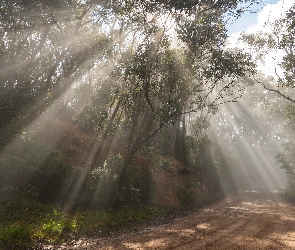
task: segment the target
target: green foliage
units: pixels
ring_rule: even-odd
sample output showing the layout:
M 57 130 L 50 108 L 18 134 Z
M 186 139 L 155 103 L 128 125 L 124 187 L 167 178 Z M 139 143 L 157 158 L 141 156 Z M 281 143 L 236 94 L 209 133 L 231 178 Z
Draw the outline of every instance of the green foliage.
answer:
M 217 49 L 211 50 L 212 56 L 210 66 L 205 69 L 204 75 L 210 78 L 214 78 L 220 80 L 226 77 L 230 77 L 234 79 L 245 76 L 246 73 L 256 72 L 253 70 L 255 65 L 252 62 L 251 56 L 249 54 L 245 54 L 241 52 L 235 53 L 229 51 L 225 51 Z
M 184 182 L 184 188 L 187 190 L 193 190 L 200 187 L 201 184 L 198 178 L 192 177 L 187 177 Z
M 0 226 L 0 248 L 1 250 L 1 245 L 8 246 L 13 249 L 22 248 L 24 247 L 29 248 L 32 243 L 31 239 L 32 231 L 25 223 L 16 223 L 5 228 Z
M 292 122 L 294 125 L 295 121 L 295 105 L 288 105 L 286 108 L 285 113 L 287 117 L 291 123 L 290 125 L 292 126 Z
M 241 38 L 239 39 L 245 42 L 254 46 L 257 50 L 257 52 L 264 53 L 268 52 L 270 49 L 274 49 L 276 46 L 276 42 L 271 34 L 267 33 L 264 33 L 260 31 L 256 34 L 247 34 L 243 33 Z
M 74 120 L 79 121 L 79 125 L 84 131 L 89 132 L 98 132 L 102 130 L 106 124 L 109 117 L 109 115 L 107 111 L 110 100 L 113 96 L 112 95 L 111 83 L 108 81 L 102 81 L 100 86 L 97 86 L 97 83 L 92 81 L 92 79 L 87 79 L 89 80 L 84 82 L 86 83 L 79 86 L 75 89 L 75 95 L 77 99 L 74 103 L 72 109 L 75 110 L 79 110 L 79 113 L 75 116 Z
M 143 186 L 145 185 L 142 185 L 141 180 L 139 173 L 139 167 L 132 165 L 128 167 L 124 177 L 123 178 L 123 183 L 122 188 L 120 191 L 118 200 L 116 205 L 122 206 L 126 205 L 128 206 L 132 206 L 137 205 L 143 202 L 142 192 L 144 187 Z
M 293 6 L 287 11 L 286 16 L 277 21 L 275 25 L 276 25 L 276 31 L 280 34 L 281 38 L 279 42 L 279 48 L 284 50 L 287 54 L 283 57 L 283 61 L 280 66 L 281 66 L 284 71 L 284 78 L 286 79 L 280 79 L 280 82 L 288 87 L 294 88 L 295 84 L 294 85 L 295 79 L 295 74 L 294 69 L 295 57 L 293 52 L 295 48 L 294 40 L 295 38 L 295 30 L 294 32 L 295 23 L 294 18 L 295 20 L 295 6 L 293 3 Z
M 69 233 L 74 233 L 76 229 L 75 218 L 77 217 L 67 215 L 59 209 L 55 208 L 48 204 L 40 203 L 34 200 L 21 197 L 23 198 L 11 198 L 8 200 L 1 202 L 0 219 L 2 223 L 0 226 L 0 250 L 1 248 L 1 242 L 4 247 L 14 249 L 31 249 L 39 242 L 54 242 L 58 241 L 60 242 L 65 240 L 64 236 Z
M 118 177 L 122 167 L 124 159 L 120 154 L 115 154 L 117 155 L 112 155 L 104 161 L 102 166 L 98 166 L 90 171 L 85 178 L 85 182 L 84 182 L 79 194 L 79 199 L 77 199 L 76 204 L 79 207 L 85 208 L 89 206 L 89 205 L 98 209 L 104 209 L 109 207 L 113 205 L 115 198 L 117 190 L 116 189 L 119 179 Z
M 90 190 L 94 190 L 95 189 L 98 182 L 103 182 L 101 181 L 109 182 L 116 181 L 112 178 L 115 177 L 113 172 L 116 172 L 115 167 L 113 168 L 106 167 L 106 163 L 104 166 L 104 168 L 99 167 L 91 171 L 90 175 L 89 176 L 89 186 Z
M 181 188 L 178 190 L 178 194 L 177 194 L 182 205 L 183 204 L 185 206 L 192 206 L 195 202 L 192 196 L 192 195 L 191 191 L 185 188 Z
M 294 105 L 289 105 L 285 108 L 285 112 L 287 119 L 287 123 L 285 126 L 285 130 L 283 134 L 280 136 L 284 136 L 284 141 L 282 144 L 284 150 L 276 155 L 276 159 L 278 164 L 280 164 L 280 167 L 285 170 L 287 175 L 290 189 L 294 189 L 295 185 L 295 138 L 294 134 L 295 128 L 295 124 L 294 122 L 295 118 Z
M 148 196 L 150 185 L 148 176 L 143 176 L 141 169 L 132 163 L 125 170 L 124 176 L 121 176 L 124 162 L 123 156 L 119 154 L 110 156 L 105 162 L 103 166 L 93 169 L 87 177 L 83 188 L 80 195 L 83 199 L 81 204 L 84 209 L 90 204 L 97 209 L 103 209 L 115 207 L 133 206 L 141 204 L 145 202 Z M 119 187 L 120 180 L 122 184 L 120 188 Z M 119 177 L 120 175 L 122 179 L 122 181 Z
M 1 220 L 0 229 L 0 250 L 2 245 L 6 249 L 29 249 L 33 246 L 33 242 L 35 226 L 48 208 L 48 203 L 47 205 L 39 203 L 33 200 L 22 197 L 11 197 L 8 199 L 0 200 L 0 222 Z
M 107 235 L 113 231 L 139 224 L 166 213 L 167 211 L 163 208 L 152 206 L 125 207 L 118 210 L 96 211 L 98 210 L 81 210 L 70 214 L 66 213 L 60 208 L 26 199 L 10 199 L 9 202 L 4 202 L 0 203 L 0 249 L 33 249 L 40 244 L 58 244 L 74 240 L 76 235 L 80 237 L 85 237 Z
M 159 156 L 158 156 L 155 161 L 156 161 L 155 166 L 156 169 L 159 168 L 171 173 L 172 173 L 174 169 L 173 170 L 173 166 L 170 159 L 165 157 Z
M 78 221 L 86 227 L 80 229 L 82 232 L 89 235 L 98 233 L 105 234 L 110 232 L 114 230 L 125 228 L 131 225 L 135 225 L 143 222 L 165 213 L 166 209 L 152 206 L 145 206 L 129 207 L 125 206 L 119 210 L 110 210 L 103 212 L 91 212 L 85 215 L 80 217 Z
M 177 29 L 178 37 L 187 44 L 189 48 L 194 54 L 198 53 L 198 50 L 208 48 L 211 43 L 218 44 L 219 46 L 223 44 L 225 40 L 226 36 L 226 31 L 223 22 L 222 22 L 220 14 L 212 12 L 210 14 L 202 15 L 202 17 L 194 20 L 189 19 L 185 19 L 181 20 L 179 27 Z
M 291 186 L 286 189 L 284 191 L 285 198 L 289 201 L 293 203 L 295 203 L 295 186 Z
M 0 193 L 2 194 L 1 199 L 6 198 L 12 195 L 20 195 L 32 198 L 36 198 L 45 201 L 50 201 L 57 200 L 57 196 L 59 196 L 60 190 L 66 183 L 72 168 L 63 161 L 59 155 L 59 153 L 46 146 L 34 141 L 30 136 L 24 133 L 22 137 L 18 142 L 17 146 L 14 150 L 3 155 L 0 159 Z
M 294 20 L 295 14 L 295 4 L 286 12 L 284 16 L 272 23 L 272 31 L 268 33 L 260 32 L 256 34 L 243 34 L 241 40 L 250 45 L 251 49 L 253 49 L 257 55 L 256 58 L 262 61 L 265 59 L 265 55 L 269 54 L 272 51 L 277 51 L 282 50 L 286 53 L 283 57 L 283 61 L 277 65 L 282 70 L 284 75 L 282 76 L 277 75 L 278 78 L 277 83 L 278 88 L 271 86 L 269 90 L 273 91 L 287 99 L 291 101 L 294 100 L 291 95 L 286 94 L 286 88 L 294 89 L 294 82 L 295 78 L 294 67 L 295 57 L 293 52 L 295 48 L 294 40 L 295 36 L 294 28 L 295 24 Z
M 206 136 L 198 140 L 197 141 L 195 155 L 195 171 L 196 177 L 200 178 L 206 185 L 212 197 L 218 196 L 222 192 L 222 188 L 220 183 L 220 179 L 218 175 L 218 170 L 216 165 L 214 161 L 214 157 L 212 153 L 212 149 L 211 142 L 207 136 Z
M 115 205 L 118 207 L 122 207 L 126 206 L 131 207 L 138 206 L 141 204 L 145 204 L 148 200 L 150 194 L 151 188 L 151 178 L 149 174 L 149 171 L 141 166 L 137 166 L 133 161 L 127 168 L 124 174 L 123 179 L 121 190 L 119 192 L 118 199 Z
M 194 177 L 190 177 L 192 176 L 188 177 L 185 177 L 183 181 L 183 185 L 178 191 L 178 196 L 182 204 L 186 206 L 191 206 L 196 204 L 196 200 L 194 198 L 193 194 L 196 189 L 200 187 L 201 184 L 199 179 Z
M 78 228 L 77 221 L 77 215 L 70 216 L 63 212 L 54 208 L 46 215 L 47 216 L 40 221 L 40 225 L 35 229 L 33 237 L 37 240 L 40 241 L 44 241 L 52 243 L 60 241 L 64 241 L 66 240 L 65 235 L 72 233 L 72 234 L 77 232 L 77 226 Z
M 277 162 L 281 165 L 281 168 L 285 170 L 288 178 L 289 185 L 290 187 L 294 187 L 295 185 L 295 164 L 294 166 L 295 160 L 294 154 L 295 150 L 295 145 L 294 141 L 290 141 L 290 142 L 284 144 L 284 151 L 277 154 L 276 157 Z

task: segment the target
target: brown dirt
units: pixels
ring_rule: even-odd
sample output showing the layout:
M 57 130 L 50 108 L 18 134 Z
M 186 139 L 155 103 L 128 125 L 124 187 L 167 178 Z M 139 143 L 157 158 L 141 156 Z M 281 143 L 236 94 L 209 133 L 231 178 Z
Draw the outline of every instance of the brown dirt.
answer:
M 182 183 L 180 179 L 170 173 L 165 172 L 167 171 L 161 170 L 157 170 L 159 171 L 152 171 L 152 179 L 154 183 L 154 190 L 151 195 L 150 201 L 151 203 L 163 206 L 167 206 L 176 207 L 181 205 L 179 200 L 177 196 L 178 190 Z
M 90 151 L 92 146 L 95 139 L 95 135 L 87 134 L 82 131 L 78 126 L 68 122 L 58 119 L 51 115 L 43 115 L 42 119 L 32 124 L 30 129 L 34 131 L 37 139 L 46 145 L 50 145 L 61 153 L 62 157 L 67 163 L 76 168 L 82 168 L 85 164 Z
M 295 207 L 282 201 L 279 196 L 273 194 L 263 198 L 256 192 L 248 193 L 232 196 L 199 211 L 191 213 L 187 216 L 175 219 L 173 222 L 159 227 L 152 227 L 139 232 L 122 235 L 118 237 L 98 239 L 91 241 L 82 241 L 69 249 L 121 250 L 120 249 L 144 250 L 153 249 L 173 249 L 177 250 L 198 249 L 254 249 L 295 249 Z

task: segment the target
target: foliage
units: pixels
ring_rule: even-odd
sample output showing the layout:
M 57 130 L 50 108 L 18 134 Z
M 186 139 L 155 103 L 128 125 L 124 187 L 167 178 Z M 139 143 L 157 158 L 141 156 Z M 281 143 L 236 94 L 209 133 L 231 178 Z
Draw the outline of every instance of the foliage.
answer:
M 295 87 L 294 83 L 295 79 L 294 65 L 295 61 L 295 57 L 294 53 L 295 45 L 294 43 L 295 33 L 294 29 L 295 25 L 295 5 L 293 5 L 286 14 L 286 16 L 277 21 L 276 26 L 276 32 L 284 32 L 281 34 L 281 38 L 279 42 L 279 48 L 285 50 L 286 54 L 283 59 L 281 66 L 284 70 L 284 76 L 285 80 L 281 79 L 280 80 L 282 85 L 286 85 L 288 87 Z
M 186 206 L 191 206 L 195 205 L 195 200 L 193 199 L 191 191 L 186 189 L 186 188 L 182 187 L 184 188 L 179 188 L 178 193 L 179 194 L 177 194 L 181 203 L 182 204 Z
M 218 175 L 218 170 L 214 160 L 214 156 L 212 153 L 211 142 L 207 135 L 205 137 L 198 140 L 197 142 L 197 146 L 195 155 L 195 159 L 194 161 L 196 166 L 195 171 L 195 176 L 199 179 L 203 181 L 206 185 L 210 194 L 214 197 L 218 197 L 222 192 L 222 188 L 220 183 L 220 179 Z
M 178 192 L 178 196 L 181 202 L 184 206 L 195 206 L 196 204 L 200 204 L 200 201 L 196 201 L 196 198 L 194 197 L 194 193 L 199 187 L 200 189 L 201 184 L 199 179 L 191 176 L 188 176 L 183 179 L 183 184 L 181 188 L 179 188 Z
M 194 177 L 190 177 L 186 178 L 184 185 L 184 188 L 188 190 L 193 190 L 200 187 L 201 184 L 200 183 L 199 179 L 198 179 Z
M 90 206 L 94 209 L 101 210 L 116 207 L 118 208 L 128 206 L 143 204 L 147 201 L 150 189 L 150 180 L 148 176 L 143 173 L 141 168 L 133 163 L 128 166 L 125 173 L 122 177 L 122 185 L 120 190 L 119 187 L 119 183 L 120 181 L 119 176 L 122 170 L 122 167 L 124 163 L 123 155 L 117 154 L 116 155 L 112 155 L 104 162 L 103 166 L 94 168 L 86 177 L 85 184 L 79 194 L 81 201 L 77 201 L 77 206 L 85 209 Z
M 33 248 L 34 231 L 36 224 L 44 215 L 48 209 L 48 205 L 43 204 L 27 198 L 21 197 L 12 197 L 5 200 L 0 200 L 0 218 L 1 222 L 0 229 L 0 249 L 9 249 L 21 249 L 25 248 L 28 249 Z
M 2 250 L 1 245 L 8 246 L 15 249 L 24 247 L 29 248 L 32 243 L 30 238 L 32 233 L 31 231 L 25 223 L 19 224 L 15 224 L 5 228 L 0 227 L 0 250 L 1 248 Z
M 157 169 L 159 168 L 171 173 L 173 172 L 173 166 L 170 159 L 165 157 L 159 156 L 156 158 L 155 159 L 155 168 Z
M 136 166 L 133 164 L 129 166 L 128 167 L 123 177 L 123 182 L 121 190 L 119 191 L 118 198 L 116 202 L 116 206 L 118 207 L 131 206 L 142 204 L 146 201 L 145 199 L 148 194 L 147 194 L 149 187 L 144 185 L 146 185 L 148 180 L 148 176 L 145 177 L 147 177 L 146 181 L 144 181 L 140 173 L 140 167 Z
M 256 34 L 243 34 L 241 38 L 246 44 L 250 45 L 250 49 L 256 54 L 256 60 L 265 61 L 265 56 L 271 52 L 277 51 L 284 53 L 283 60 L 277 64 L 276 74 L 277 79 L 274 84 L 271 82 L 260 82 L 263 84 L 264 88 L 281 96 L 288 100 L 293 102 L 295 101 L 292 95 L 292 89 L 294 89 L 294 78 L 295 80 L 294 65 L 295 60 L 294 51 L 295 47 L 294 40 L 295 36 L 294 29 L 294 21 L 295 5 L 293 5 L 281 18 L 271 23 L 272 27 L 272 31 L 267 33 L 263 32 L 260 32 Z M 282 74 L 278 73 L 282 70 Z
M 204 1 L 189 1 L 189 3 L 170 1 L 157 5 L 155 1 L 143 1 L 139 3 L 135 1 L 117 1 L 109 3 L 105 1 L 55 1 L 51 3 L 47 1 L 37 1 L 36 6 L 20 1 L 10 1 L 4 0 L 0 11 L 3 16 L 1 29 L 5 35 L 1 38 L 1 48 L 4 65 L 16 65 L 18 61 L 21 67 L 3 68 L 0 80 L 4 83 L 3 94 L 0 99 L 1 112 L 5 118 L 3 125 L 5 129 L 13 122 L 18 123 L 20 127 L 29 123 L 54 103 L 56 109 L 60 112 L 66 110 L 87 131 L 96 131 L 110 135 L 110 122 L 114 130 L 120 125 L 126 129 L 135 116 L 144 113 L 134 125 L 131 142 L 139 141 L 131 146 L 133 151 L 142 146 L 146 140 L 152 137 L 162 129 L 172 124 L 181 113 L 196 110 L 208 105 L 206 102 L 211 92 L 207 82 L 216 77 L 220 80 L 225 77 L 233 75 L 241 77 L 251 68 L 250 58 L 241 53 L 235 54 L 223 50 L 226 34 L 223 14 L 235 12 L 238 3 L 246 1 L 225 1 L 216 3 Z M 175 25 L 176 34 L 181 44 L 180 49 L 173 48 L 171 36 L 168 31 L 168 22 L 159 22 L 163 15 L 167 15 Z M 142 141 L 137 139 L 134 131 L 142 135 Z M 123 115 L 116 121 L 117 127 L 112 116 Z M 219 67 L 218 74 L 214 74 L 214 67 Z M 187 102 L 198 105 L 189 108 Z M 33 14 L 36 10 L 41 14 L 37 17 Z M 206 88 L 208 93 L 199 95 Z M 225 84 L 215 81 L 213 85 Z M 175 10 L 177 15 L 169 15 Z M 207 69 L 206 74 L 201 69 Z M 147 17 L 154 16 L 154 20 Z M 12 73 L 15 68 L 18 72 Z M 113 107 L 118 104 L 118 109 Z M 225 64 L 220 63 L 226 60 Z
M 14 195 L 20 195 L 45 201 L 50 201 L 57 200 L 58 196 L 63 197 L 59 190 L 67 185 L 67 180 L 72 170 L 73 169 L 62 160 L 58 152 L 49 147 L 34 141 L 29 135 L 24 132 L 22 138 L 18 140 L 17 146 L 12 148 L 14 149 L 1 156 L 0 161 L 0 190 L 2 199 Z
M 151 206 L 125 207 L 117 211 L 112 210 L 104 211 L 87 211 L 83 210 L 75 212 L 71 214 L 66 213 L 63 209 L 50 205 L 37 202 L 33 200 L 23 199 L 12 199 L 8 202 L 2 202 L 0 209 L 0 218 L 1 222 L 0 229 L 0 249 L 34 249 L 41 244 L 58 244 L 75 240 L 76 234 L 80 237 L 87 236 L 104 236 L 114 231 L 118 230 L 147 221 L 151 219 L 166 213 L 167 211 L 163 208 Z
M 289 201 L 293 203 L 295 202 L 295 191 L 294 186 L 291 186 L 286 189 L 284 191 L 285 198 Z
M 291 189 L 295 186 L 295 159 L 294 155 L 295 149 L 295 145 L 294 128 L 295 130 L 294 121 L 295 114 L 294 109 L 294 105 L 288 105 L 285 111 L 288 121 L 288 122 L 285 126 L 285 133 L 281 135 L 284 136 L 284 142 L 282 145 L 284 150 L 283 152 L 279 152 L 276 156 L 277 161 L 280 165 L 281 168 L 285 170 L 288 177 L 289 185 Z

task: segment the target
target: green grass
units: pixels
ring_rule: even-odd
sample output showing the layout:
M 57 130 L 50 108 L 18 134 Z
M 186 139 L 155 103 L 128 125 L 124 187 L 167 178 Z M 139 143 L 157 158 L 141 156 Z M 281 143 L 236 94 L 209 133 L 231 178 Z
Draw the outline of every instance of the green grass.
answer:
M 105 211 L 79 211 L 68 214 L 63 211 L 63 209 L 49 205 L 42 204 L 35 201 L 23 199 L 14 199 L 0 203 L 0 249 L 33 249 L 35 245 L 39 243 L 49 244 L 59 244 L 80 237 L 108 235 L 111 232 L 119 230 L 137 224 L 147 221 L 153 218 L 166 213 L 167 209 L 150 206 L 143 206 L 134 208 L 128 207 L 115 211 L 111 210 Z

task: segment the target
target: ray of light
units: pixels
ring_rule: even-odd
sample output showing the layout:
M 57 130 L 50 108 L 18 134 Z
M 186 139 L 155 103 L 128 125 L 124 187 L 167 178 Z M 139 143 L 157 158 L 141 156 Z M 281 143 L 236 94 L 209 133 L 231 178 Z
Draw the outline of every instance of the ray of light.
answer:
M 239 169 L 244 177 L 243 181 L 247 183 L 248 187 L 258 188 L 267 190 L 278 189 L 286 185 L 286 177 L 282 170 L 281 171 L 277 165 L 276 167 L 274 157 L 276 152 L 281 149 L 278 142 L 268 138 L 267 141 L 259 146 L 258 144 L 261 139 L 256 136 L 258 138 L 248 137 L 234 128 L 237 126 L 242 126 L 237 123 L 243 113 L 246 114 L 248 124 L 249 122 L 255 130 L 266 132 L 265 134 L 273 132 L 271 127 L 267 127 L 263 121 L 268 119 L 264 113 L 260 114 L 262 120 L 255 120 L 251 114 L 253 107 L 241 102 L 234 104 L 235 106 L 227 104 L 223 106 L 224 118 L 228 127 L 228 128 L 217 127 L 213 133 L 218 137 L 225 133 L 231 132 L 233 133 L 228 135 L 227 150 L 223 150 L 225 155 L 232 154 L 239 161 Z M 222 143 L 218 142 L 220 148 L 223 147 Z M 246 130 L 247 128 L 247 124 L 242 124 Z M 237 175 L 233 172 L 233 176 Z M 239 113 L 242 109 L 242 114 Z M 249 119 L 253 119 L 250 122 Z

